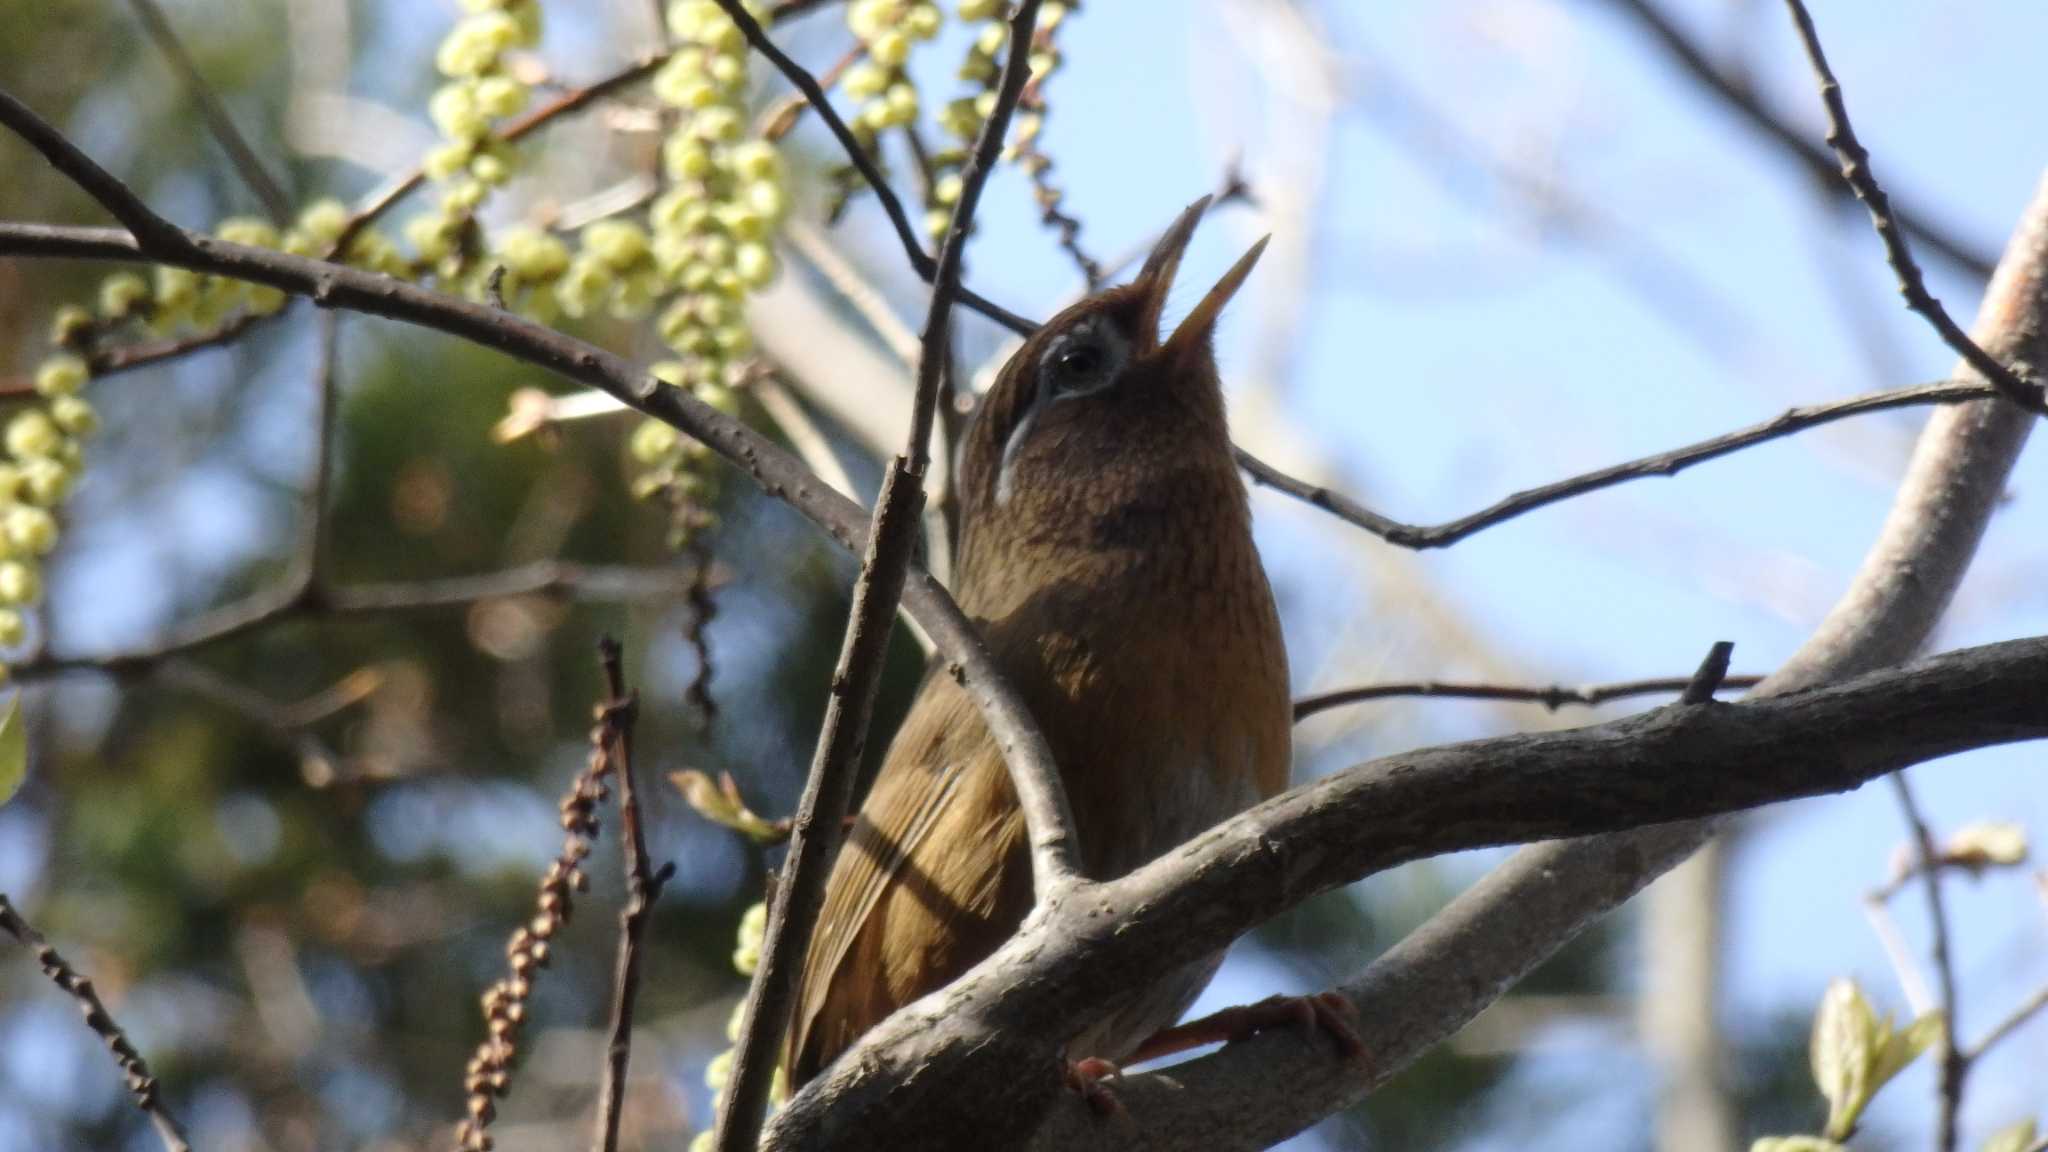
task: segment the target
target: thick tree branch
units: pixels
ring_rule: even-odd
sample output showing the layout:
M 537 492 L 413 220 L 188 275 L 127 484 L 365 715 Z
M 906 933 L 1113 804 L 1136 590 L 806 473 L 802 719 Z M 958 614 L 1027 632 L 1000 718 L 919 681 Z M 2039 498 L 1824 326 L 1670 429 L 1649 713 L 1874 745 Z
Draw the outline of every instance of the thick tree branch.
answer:
M 1731 704 L 1677 704 L 1600 726 L 1489 739 L 1396 755 L 1341 771 L 1264 803 L 1121 879 L 1094 885 L 1043 908 L 1016 939 L 953 985 L 889 1019 L 780 1114 L 771 1128 L 772 1148 L 1008 1146 L 992 1134 L 1027 1129 L 1038 1110 L 1059 1098 L 1056 1046 L 1156 973 L 1213 952 L 1245 931 L 1313 895 L 1414 859 L 1473 848 L 1628 830 L 1725 814 L 1792 798 L 1847 790 L 1898 768 L 1972 748 L 2048 736 L 2048 637 L 1964 650 L 1833 686 Z M 1363 1070 L 1316 1054 L 1326 1074 L 1388 1071 L 1370 1043 Z M 1139 1122 L 1153 1147 L 1197 1147 L 1159 1134 L 1146 1119 Z M 1046 1146 L 1066 1148 L 1073 1131 L 1063 1128 Z M 1306 1049 L 1299 1035 L 1273 1038 Z

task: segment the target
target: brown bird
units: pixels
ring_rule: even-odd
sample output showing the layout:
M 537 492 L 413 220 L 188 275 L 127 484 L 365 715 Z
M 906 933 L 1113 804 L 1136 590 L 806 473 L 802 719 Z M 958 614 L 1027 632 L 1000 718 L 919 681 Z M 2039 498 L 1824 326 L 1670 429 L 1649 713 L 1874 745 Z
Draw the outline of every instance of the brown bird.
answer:
M 1211 337 L 1220 312 L 1250 273 L 1265 244 L 1255 245 L 1163 340 L 1160 321 L 1180 258 L 1208 201 L 1187 210 L 1158 243 L 1135 281 L 1074 304 L 1040 329 L 1009 359 L 966 434 L 958 473 L 961 535 L 956 595 L 1048 737 L 1072 805 L 1083 870 L 1094 879 L 1117 877 L 1284 787 L 1290 766 L 1289 678 L 1276 606 L 1253 541 L 1246 493 L 1234 462 Z M 942 986 L 987 956 L 1015 931 L 1033 903 L 1025 827 L 999 753 L 964 690 L 937 670 L 926 678 L 835 864 L 803 972 L 785 1060 L 793 1091 L 899 1007 Z M 1069 1044 L 1066 1055 L 1094 1076 L 1178 1018 L 1212 976 L 1221 955 L 1170 974 Z M 1225 1039 L 1265 1024 L 1259 1016 L 1234 1018 L 1183 1040 Z

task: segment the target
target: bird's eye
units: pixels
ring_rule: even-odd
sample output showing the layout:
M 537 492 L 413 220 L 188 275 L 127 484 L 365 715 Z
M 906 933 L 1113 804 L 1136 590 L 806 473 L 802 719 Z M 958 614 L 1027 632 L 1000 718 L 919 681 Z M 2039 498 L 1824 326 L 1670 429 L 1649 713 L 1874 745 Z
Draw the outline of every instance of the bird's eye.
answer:
M 1070 333 L 1049 349 L 1040 362 L 1041 398 L 1049 400 L 1081 395 L 1096 391 L 1111 384 L 1122 367 L 1124 348 L 1114 334 L 1097 325 L 1089 324 Z
M 1105 359 L 1104 350 L 1094 342 L 1081 342 L 1061 350 L 1054 359 L 1055 375 L 1063 380 L 1080 380 L 1093 379 L 1100 369 Z

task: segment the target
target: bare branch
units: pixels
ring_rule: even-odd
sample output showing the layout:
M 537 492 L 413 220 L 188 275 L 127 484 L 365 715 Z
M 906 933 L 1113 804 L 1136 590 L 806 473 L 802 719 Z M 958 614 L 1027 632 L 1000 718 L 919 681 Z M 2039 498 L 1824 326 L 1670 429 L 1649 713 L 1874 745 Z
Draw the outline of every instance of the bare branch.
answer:
M 1612 0 L 1620 11 L 1636 20 L 1685 75 L 1813 176 L 1818 186 L 1846 200 L 1853 192 L 1836 178 L 1840 167 L 1828 151 L 1811 143 L 1805 132 L 1791 125 L 1779 112 L 1768 107 L 1753 87 L 1716 64 L 1650 0 Z M 1897 207 L 1894 214 L 1905 231 L 1921 244 L 1980 281 L 1992 275 L 1993 262 L 1987 255 L 1932 223 L 1928 212 L 1920 208 Z
M 1841 175 L 1867 208 L 1908 308 L 1924 317 L 1945 343 L 2013 402 L 2038 413 L 2048 414 L 2048 399 L 2040 382 L 2023 377 L 1988 354 L 1958 325 L 1926 287 L 1903 232 L 1870 165 L 1869 156 L 1853 132 L 1842 90 L 1826 59 L 1814 25 L 1803 0 L 1785 0 L 1817 80 L 1828 123 L 1827 141 L 1841 162 Z
M 150 1071 L 146 1061 L 102 1003 L 90 979 L 74 969 L 38 931 L 17 912 L 5 894 L 0 894 L 0 927 L 35 954 L 38 963 L 45 975 L 78 1003 L 88 1027 L 107 1045 L 124 1077 L 126 1085 L 138 1108 L 149 1118 L 167 1152 L 190 1152 L 190 1145 L 182 1129 L 161 1099 L 159 1083 Z
M 138 21 L 177 74 L 217 144 L 225 151 L 234 170 L 274 223 L 284 225 L 291 215 L 291 200 L 248 143 L 182 43 L 161 7 L 153 0 L 127 0 Z
M 626 690 L 620 645 L 608 635 L 600 641 L 601 662 L 609 699 L 597 709 L 597 742 L 610 761 L 610 773 L 616 779 L 621 817 L 621 845 L 628 896 L 621 910 L 610 1036 L 600 1095 L 594 1152 L 616 1152 L 631 1050 L 634 1015 L 641 979 L 641 943 L 652 906 L 674 869 L 670 863 L 654 870 L 645 846 L 641 812 L 633 772 L 633 734 L 638 711 L 638 697 Z
M 1936 1148 L 1941 1152 L 1953 1152 L 1957 1146 L 1959 1117 L 1968 1064 L 1957 1042 L 1957 985 L 1951 953 L 1951 931 L 1943 892 L 1939 851 L 1932 832 L 1903 770 L 1888 778 L 1902 815 L 1908 826 L 1928 908 L 1932 958 L 1939 998 L 1936 1007 L 1946 1018 L 1936 1042 L 1938 1115 Z
M 133 191 L 74 146 L 56 129 L 4 90 L 0 90 L 0 122 L 25 140 L 52 165 L 120 222 L 138 243 L 167 254 L 185 250 L 189 245 L 188 234 L 147 206 Z
M 653 53 L 603 78 L 565 92 L 537 106 L 497 131 L 496 142 L 511 145 L 565 116 L 578 112 L 652 75 L 668 60 L 668 53 Z M 358 234 L 427 182 L 424 167 L 418 167 L 395 178 L 361 205 L 337 237 L 333 247 L 333 254 L 344 253 Z
M 1828 403 L 1790 408 L 1773 419 L 1673 450 L 1643 457 L 1515 493 L 1473 513 L 1435 525 L 1416 525 L 1390 519 L 1329 488 L 1304 482 L 1279 471 L 1239 447 L 1237 461 L 1253 481 L 1302 500 L 1395 545 L 1418 550 L 1447 547 L 1481 531 L 1540 508 L 1623 483 L 1656 476 L 1670 477 L 1691 467 L 1763 443 L 1857 415 L 1919 405 L 1952 405 L 1999 395 L 1995 389 L 1983 384 L 1957 379 L 1869 393 Z
M 14 680 L 26 683 L 61 675 L 89 673 L 127 675 L 291 619 L 396 614 L 447 608 L 523 595 L 555 596 L 595 601 L 677 601 L 687 596 L 687 573 L 679 570 L 588 565 L 549 560 L 471 576 L 353 585 L 324 589 L 318 597 L 307 597 L 290 587 L 258 593 L 199 617 L 152 644 L 95 653 L 42 654 L 9 669 Z
M 1980 1059 L 1999 1043 L 2025 1024 L 2048 1008 L 2048 985 L 2044 985 L 2027 998 L 1964 1053 L 1965 1062 L 1972 1063 Z
M 1538 703 L 1553 712 L 1570 705 L 1595 706 L 1636 696 L 1684 692 L 1692 677 L 1663 677 L 1598 684 L 1529 686 L 1425 680 L 1368 684 L 1302 697 L 1293 702 L 1293 715 L 1296 722 L 1326 710 L 1357 703 L 1390 698 L 1419 697 Z M 1721 680 L 1720 689 L 1752 688 L 1763 679 L 1755 675 L 1730 675 Z

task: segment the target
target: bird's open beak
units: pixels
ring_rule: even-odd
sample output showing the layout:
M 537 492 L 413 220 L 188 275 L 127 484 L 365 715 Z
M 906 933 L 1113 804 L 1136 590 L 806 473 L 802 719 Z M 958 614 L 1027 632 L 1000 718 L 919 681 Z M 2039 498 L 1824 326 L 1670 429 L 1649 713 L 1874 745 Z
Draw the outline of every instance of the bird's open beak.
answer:
M 1163 235 L 1147 259 L 1136 282 L 1145 289 L 1144 320 L 1139 330 L 1158 337 L 1165 304 L 1187 245 L 1211 200 L 1207 195 L 1190 206 Z M 1204 296 L 1161 345 L 1170 357 L 1177 359 L 1206 346 L 1220 314 L 1248 277 L 1266 247 L 1269 237 L 1260 239 Z

